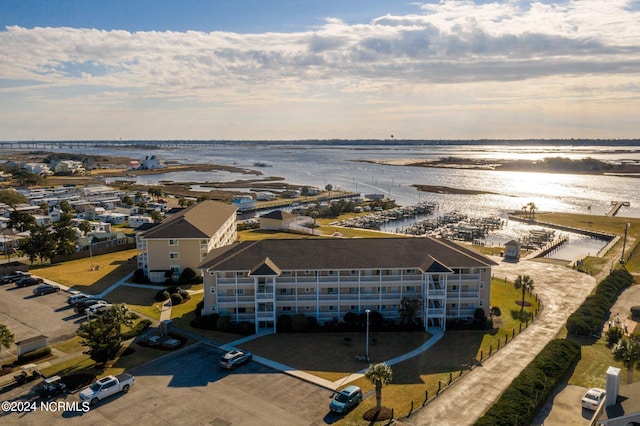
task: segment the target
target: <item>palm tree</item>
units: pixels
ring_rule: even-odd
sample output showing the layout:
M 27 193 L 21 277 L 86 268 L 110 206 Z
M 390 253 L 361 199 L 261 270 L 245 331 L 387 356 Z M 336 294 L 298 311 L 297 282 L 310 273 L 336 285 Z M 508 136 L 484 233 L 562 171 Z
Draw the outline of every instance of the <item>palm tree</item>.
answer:
M 534 202 L 529 202 L 527 205 L 529 211 L 531 216 L 531 219 L 534 220 L 535 218 L 535 212 L 538 209 Z
M 518 275 L 514 283 L 515 289 L 522 289 L 521 310 L 521 314 L 524 310 L 525 302 L 525 292 L 527 291 L 531 292 L 534 287 L 534 281 L 527 275 Z
M 374 384 L 376 393 L 376 410 L 377 412 L 381 411 L 382 386 L 391 383 L 392 379 L 392 371 L 391 367 L 384 363 L 380 363 L 376 364 L 371 364 L 365 373 L 365 377 L 369 380 Z
M 315 230 L 317 221 L 317 217 L 319 216 L 319 212 L 317 210 L 313 210 L 310 214 L 311 216 L 314 220 L 312 232 L 312 234 L 315 234 Z
M 628 383 L 631 383 L 633 376 L 633 368 L 640 365 L 640 339 L 632 336 L 631 338 L 623 337 L 620 343 L 615 348 L 613 351 L 614 358 L 619 361 L 622 361 L 627 370 Z

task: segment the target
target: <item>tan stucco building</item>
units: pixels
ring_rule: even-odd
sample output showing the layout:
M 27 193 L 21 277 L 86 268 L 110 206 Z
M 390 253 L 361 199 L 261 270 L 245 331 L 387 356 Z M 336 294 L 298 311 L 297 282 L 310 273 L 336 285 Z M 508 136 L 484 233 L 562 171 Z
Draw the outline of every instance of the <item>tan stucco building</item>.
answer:
M 237 229 L 236 208 L 228 204 L 215 201 L 207 200 L 189 207 L 171 216 L 156 226 L 138 235 L 136 240 L 137 250 L 138 267 L 142 269 L 151 282 L 164 282 L 168 276 L 179 276 L 187 267 L 197 273 L 198 266 L 208 253 L 216 248 L 231 244 L 237 240 Z

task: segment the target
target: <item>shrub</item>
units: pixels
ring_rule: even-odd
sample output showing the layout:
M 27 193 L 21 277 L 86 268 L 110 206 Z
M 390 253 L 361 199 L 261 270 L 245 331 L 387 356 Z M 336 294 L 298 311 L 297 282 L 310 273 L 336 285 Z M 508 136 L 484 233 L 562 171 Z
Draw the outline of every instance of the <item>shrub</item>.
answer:
M 501 316 L 501 309 L 497 306 L 493 306 L 492 308 L 491 306 L 491 311 L 492 315 L 497 317 Z
M 599 331 L 606 315 L 615 301 L 619 293 L 625 288 L 631 285 L 633 278 L 629 272 L 624 269 L 619 269 L 614 271 L 602 281 L 599 284 L 596 288 L 594 294 L 590 295 L 580 307 L 571 315 L 567 321 L 567 328 L 569 333 L 580 335 L 584 335 L 597 334 Z
M 229 316 L 224 315 L 226 316 L 221 316 L 218 318 L 216 326 L 218 331 L 230 331 L 231 329 L 231 322 Z
M 355 313 L 351 311 L 350 311 L 346 313 L 343 318 L 345 322 L 352 325 L 356 325 L 358 321 L 358 315 Z
M 196 276 L 196 273 L 190 268 L 186 268 L 181 273 L 179 281 L 182 283 L 191 283 Z
M 530 424 L 537 411 L 544 403 L 556 387 L 566 376 L 580 355 L 580 347 L 577 343 L 562 339 L 557 339 L 548 343 L 545 347 L 511 384 L 492 407 L 480 418 L 476 421 L 475 426 L 510 426 L 516 424 Z
M 293 329 L 293 324 L 291 316 L 287 314 L 284 314 L 279 317 L 278 317 L 276 325 L 278 333 L 279 332 L 291 332 Z
M 619 342 L 619 340 L 623 337 L 624 333 L 621 327 L 610 327 L 607 332 L 606 335 L 607 346 L 612 347 Z
M 152 321 L 148 319 L 144 319 L 135 325 L 132 329 L 125 332 L 121 334 L 122 340 L 127 340 L 138 336 L 145 330 L 151 326 Z
M 220 318 L 219 314 L 215 313 L 208 315 L 201 316 L 203 315 L 197 315 L 195 319 L 190 322 L 191 326 L 201 329 L 210 330 L 217 330 L 217 323 L 219 318 Z
M 196 317 L 198 317 L 202 316 L 202 311 L 204 308 L 204 300 L 203 300 L 199 302 L 198 303 L 196 306 L 195 313 Z
M 292 321 L 292 325 L 293 331 L 298 332 L 304 332 L 308 330 L 309 326 L 309 321 L 307 317 L 303 314 L 297 314 L 293 316 Z
M 631 310 L 631 314 L 633 318 L 640 318 L 640 306 L 633 306 L 629 309 Z
M 369 315 L 369 323 L 370 327 L 374 329 L 378 329 L 383 325 L 384 321 L 383 315 L 380 312 L 376 311 L 371 311 Z M 366 322 L 366 317 L 365 320 Z
M 139 268 L 134 271 L 132 279 L 134 283 L 142 284 L 150 282 L 144 273 L 144 270 L 140 268 Z
M 17 360 L 19 364 L 23 364 L 31 362 L 35 360 L 43 358 L 51 354 L 51 348 L 49 346 L 41 348 L 19 355 Z
M 155 300 L 161 302 L 168 300 L 170 298 L 170 294 L 168 291 L 164 290 L 160 290 L 156 293 Z
M 182 296 L 178 293 L 174 293 L 170 295 L 172 305 L 177 305 L 181 304 L 184 300 Z

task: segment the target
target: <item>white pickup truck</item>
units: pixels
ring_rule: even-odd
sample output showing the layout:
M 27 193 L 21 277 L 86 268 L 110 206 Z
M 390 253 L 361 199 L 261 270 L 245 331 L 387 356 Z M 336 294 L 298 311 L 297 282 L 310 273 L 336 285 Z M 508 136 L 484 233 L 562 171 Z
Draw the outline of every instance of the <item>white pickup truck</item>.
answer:
M 134 384 L 136 378 L 132 375 L 127 373 L 123 373 L 116 376 L 106 376 L 96 381 L 91 385 L 79 393 L 79 396 L 82 401 L 89 401 L 90 405 L 95 405 L 99 401 L 107 397 L 115 394 L 119 392 L 129 392 L 130 386 Z

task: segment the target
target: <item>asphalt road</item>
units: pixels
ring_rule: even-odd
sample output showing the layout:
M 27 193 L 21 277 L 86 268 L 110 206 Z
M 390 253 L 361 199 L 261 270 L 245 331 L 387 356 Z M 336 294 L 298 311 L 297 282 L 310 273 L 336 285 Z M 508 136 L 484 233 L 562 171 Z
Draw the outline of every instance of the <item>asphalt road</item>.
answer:
M 0 414 L 0 423 L 4 425 L 58 425 L 120 425 L 125 424 L 148 425 L 200 425 L 205 424 L 217 426 L 245 425 L 314 425 L 333 423 L 339 418 L 327 410 L 333 392 L 276 371 L 253 361 L 232 371 L 221 370 L 216 364 L 223 352 L 202 342 L 128 371 L 135 375 L 135 384 L 128 394 L 119 394 L 102 401 L 95 407 L 86 412 L 79 408 L 41 411 L 36 404 L 36 410 Z M 30 391 L 31 385 L 27 385 L 0 395 L 0 401 L 34 401 Z M 80 400 L 75 394 L 62 397 L 56 401 L 72 403 Z
M 535 282 L 535 291 L 544 304 L 544 308 L 539 316 L 534 322 L 507 345 L 501 349 L 479 367 L 474 368 L 465 378 L 456 382 L 437 398 L 407 418 L 400 419 L 401 424 L 416 425 L 472 425 L 497 399 L 508 386 L 542 349 L 549 341 L 553 339 L 564 325 L 569 315 L 574 312 L 596 285 L 595 278 L 565 267 L 537 261 L 521 261 L 517 263 L 508 263 L 499 258 L 494 258 L 500 265 L 494 268 L 494 276 L 500 278 L 505 277 L 512 282 L 520 274 L 528 274 Z
M 0 285 L 0 324 L 4 324 L 14 333 L 16 342 L 41 335 L 49 336 L 49 344 L 75 336 L 79 323 L 84 318 L 75 314 L 73 310 L 66 302 L 68 294 L 62 290 L 58 293 L 54 293 L 41 296 L 34 296 L 32 292 L 37 286 L 18 288 L 13 284 Z M 17 357 L 17 352 L 14 344 L 11 349 L 2 348 L 0 352 L 3 359 Z

